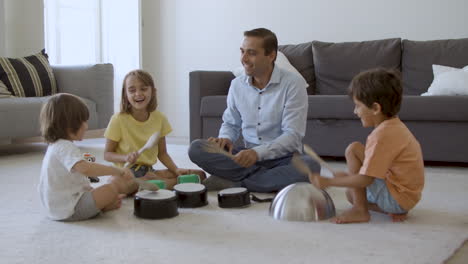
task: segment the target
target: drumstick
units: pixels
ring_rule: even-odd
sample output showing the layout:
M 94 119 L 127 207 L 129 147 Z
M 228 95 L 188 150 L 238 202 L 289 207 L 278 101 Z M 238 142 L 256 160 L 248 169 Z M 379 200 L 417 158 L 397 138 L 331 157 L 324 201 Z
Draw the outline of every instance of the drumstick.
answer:
M 322 166 L 326 168 L 331 172 L 334 173 L 334 169 L 327 163 L 317 154 L 316 153 L 311 147 L 305 144 L 304 145 L 304 152 L 311 157 L 316 161 Z
M 310 175 L 308 174 L 312 173 L 310 169 L 307 165 L 300 157 L 297 153 L 294 153 L 293 157 L 291 163 L 292 161 L 293 166 L 299 171 L 304 174 Z
M 215 153 L 222 154 L 232 159 L 234 158 L 234 155 L 231 153 L 222 148 L 217 144 L 213 142 L 207 142 L 207 143 L 203 145 L 203 148 L 206 152 L 211 153 Z
M 144 151 L 145 151 L 156 146 L 158 142 L 159 138 L 159 132 L 155 132 L 157 133 L 152 134 L 143 147 L 141 148 L 137 151 L 140 156 Z M 154 184 L 145 181 L 141 179 L 135 178 L 135 182 L 139 185 L 139 188 L 152 191 L 156 191 L 160 188 Z M 125 168 L 129 168 L 133 165 L 128 162 L 126 162 L 124 166 Z
M 134 179 L 137 184 L 138 184 L 140 188 L 144 190 L 157 191 L 159 190 L 158 186 L 155 184 L 150 183 L 138 178 L 136 178 Z
M 159 138 L 159 132 L 155 132 L 157 133 L 152 134 L 143 147 L 138 150 L 137 153 L 140 155 L 145 151 L 148 149 L 155 147 L 157 145 Z M 126 162 L 124 166 L 127 168 L 132 166 L 130 165 L 134 165 L 127 162 Z

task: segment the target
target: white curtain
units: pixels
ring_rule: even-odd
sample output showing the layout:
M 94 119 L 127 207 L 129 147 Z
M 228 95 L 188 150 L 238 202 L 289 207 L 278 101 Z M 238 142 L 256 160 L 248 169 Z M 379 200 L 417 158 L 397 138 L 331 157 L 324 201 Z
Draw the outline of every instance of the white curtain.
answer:
M 5 21 L 4 4 L 4 0 L 0 0 L 0 56 L 6 56 L 5 44 L 6 46 L 5 39 L 6 36 L 5 31 Z
M 141 67 L 140 59 L 141 49 L 141 38 L 140 0 L 45 0 L 44 4 L 45 10 L 45 33 L 46 51 L 52 64 L 71 65 L 102 63 L 112 63 L 114 67 L 114 109 L 117 110 L 120 100 L 120 91 L 123 78 L 128 71 Z

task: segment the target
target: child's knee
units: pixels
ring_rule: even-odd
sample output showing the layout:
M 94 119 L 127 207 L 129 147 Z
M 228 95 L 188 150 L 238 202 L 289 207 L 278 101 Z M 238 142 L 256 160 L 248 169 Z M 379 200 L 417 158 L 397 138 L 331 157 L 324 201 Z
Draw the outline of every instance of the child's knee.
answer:
M 345 156 L 347 157 L 359 155 L 364 153 L 365 147 L 362 143 L 355 141 L 357 142 L 351 142 L 353 143 L 349 144 L 345 151 Z

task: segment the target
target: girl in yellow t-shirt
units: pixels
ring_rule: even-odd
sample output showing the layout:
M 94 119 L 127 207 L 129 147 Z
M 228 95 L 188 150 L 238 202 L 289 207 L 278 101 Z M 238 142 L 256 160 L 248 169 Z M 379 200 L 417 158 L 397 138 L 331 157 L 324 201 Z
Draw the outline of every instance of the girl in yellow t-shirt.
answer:
M 123 167 L 125 163 L 130 164 L 130 168 L 134 173 L 135 176 L 144 180 L 157 179 L 165 181 L 167 187 L 170 189 L 176 184 L 178 175 L 188 174 L 199 174 L 201 181 L 206 177 L 204 171 L 178 168 L 167 152 L 166 145 L 165 136 L 170 133 L 172 129 L 166 117 L 160 112 L 156 110 L 157 106 L 156 90 L 153 79 L 150 74 L 142 70 L 135 70 L 128 73 L 125 77 L 123 83 L 121 101 L 120 112 L 113 115 L 105 132 L 106 143 L 104 157 L 108 161 L 113 162 L 118 166 Z M 142 148 L 151 136 L 158 131 L 159 138 L 156 146 L 145 151 L 140 156 L 137 151 Z M 154 170 L 153 165 L 159 160 L 164 164 L 167 169 L 163 170 Z M 134 193 L 138 187 L 135 183 L 128 187 L 127 194 Z

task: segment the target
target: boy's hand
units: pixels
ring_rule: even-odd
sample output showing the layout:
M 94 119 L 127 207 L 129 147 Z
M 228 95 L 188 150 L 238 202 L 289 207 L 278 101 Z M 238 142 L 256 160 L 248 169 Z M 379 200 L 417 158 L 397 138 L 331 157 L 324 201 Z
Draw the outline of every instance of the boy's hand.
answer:
M 122 168 L 119 176 L 123 178 L 124 179 L 128 180 L 132 180 L 134 177 L 134 176 L 131 170 L 127 168 L 123 168 L 123 170 Z
M 309 176 L 309 181 L 316 187 L 320 189 L 325 189 L 327 186 L 328 188 L 327 180 L 328 179 L 323 177 L 319 174 L 315 173 L 310 173 Z
M 134 164 L 137 160 L 139 156 L 138 152 L 131 152 L 133 153 L 129 153 L 126 157 L 125 161 L 129 163 L 130 164 Z
M 241 166 L 247 168 L 255 164 L 258 160 L 258 155 L 256 151 L 252 149 L 246 149 L 248 150 L 243 150 L 238 153 L 235 155 L 233 160 Z
M 345 177 L 348 176 L 348 173 L 344 171 L 335 171 L 334 173 L 333 171 L 333 176 L 337 178 Z

